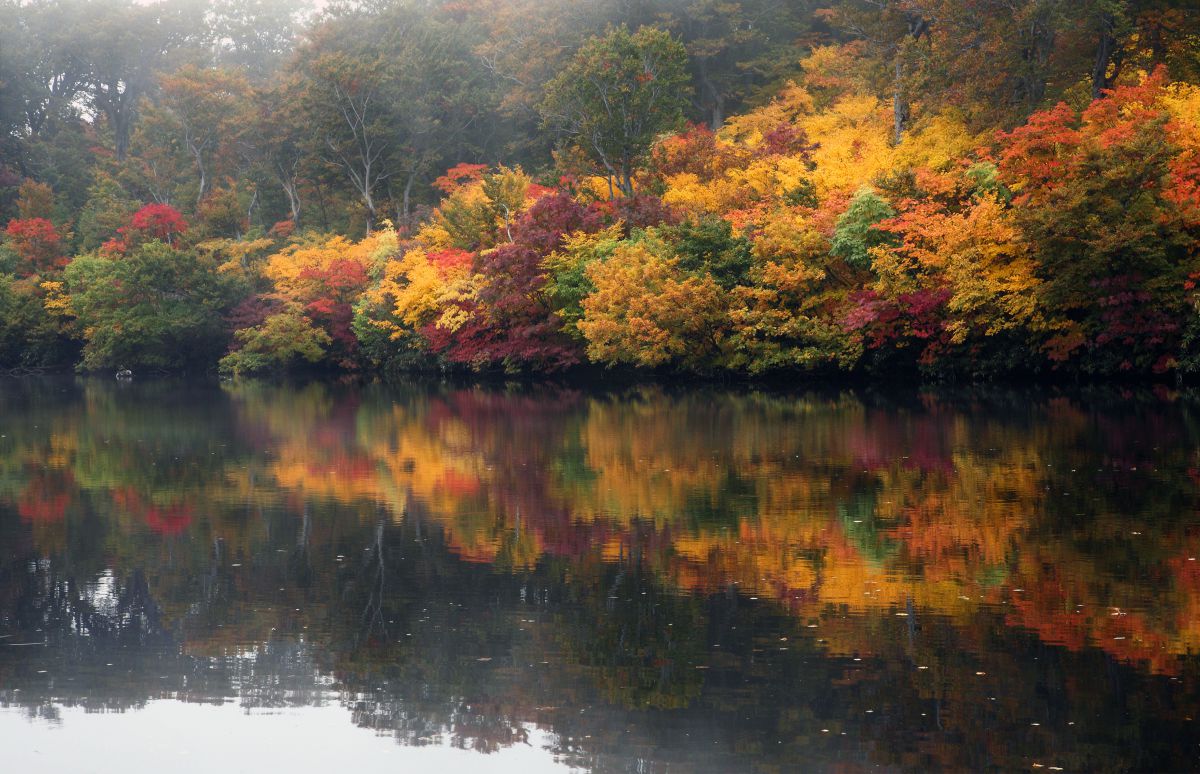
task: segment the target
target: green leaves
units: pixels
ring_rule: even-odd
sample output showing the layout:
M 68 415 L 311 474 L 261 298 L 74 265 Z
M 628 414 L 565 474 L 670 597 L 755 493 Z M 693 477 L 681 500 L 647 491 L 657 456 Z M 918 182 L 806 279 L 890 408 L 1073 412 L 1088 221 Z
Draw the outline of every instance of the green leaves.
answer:
M 830 249 L 831 254 L 841 258 L 849 265 L 856 268 L 871 268 L 870 249 L 891 242 L 891 237 L 887 232 L 877 229 L 875 225 L 886 219 L 893 217 L 896 213 L 886 201 L 871 189 L 863 188 L 853 198 L 847 211 L 839 217 Z
M 190 366 L 206 367 L 215 361 L 228 340 L 222 319 L 237 294 L 234 282 L 189 250 L 178 250 L 158 241 L 151 241 L 118 260 L 90 255 L 76 258 L 64 272 L 73 308 L 83 332 L 84 346 L 80 370 L 126 367 L 178 369 Z
M 570 65 L 546 86 L 546 96 L 541 108 L 544 124 L 566 139 L 609 176 L 626 195 L 634 194 L 633 172 L 659 134 L 681 127 L 688 94 L 686 66 L 688 59 L 685 47 L 668 33 L 653 27 L 643 27 L 632 34 L 624 27 L 612 29 L 603 38 L 592 38 L 581 48 Z

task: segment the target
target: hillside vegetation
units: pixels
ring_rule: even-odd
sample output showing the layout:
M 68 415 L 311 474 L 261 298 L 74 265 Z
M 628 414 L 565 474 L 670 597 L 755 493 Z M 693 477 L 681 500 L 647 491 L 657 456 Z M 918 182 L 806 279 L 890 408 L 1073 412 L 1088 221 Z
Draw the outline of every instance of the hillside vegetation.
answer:
M 1200 367 L 1200 12 L 1183 0 L 848 0 L 830 3 L 692 0 L 495 0 L 335 4 L 307 14 L 280 0 L 136 3 L 39 0 L 0 9 L 0 366 L 220 370 L 234 375 L 316 367 L 387 375 L 427 367 L 547 373 L 589 364 L 704 374 L 851 373 L 973 379 L 1018 374 L 1186 376 Z

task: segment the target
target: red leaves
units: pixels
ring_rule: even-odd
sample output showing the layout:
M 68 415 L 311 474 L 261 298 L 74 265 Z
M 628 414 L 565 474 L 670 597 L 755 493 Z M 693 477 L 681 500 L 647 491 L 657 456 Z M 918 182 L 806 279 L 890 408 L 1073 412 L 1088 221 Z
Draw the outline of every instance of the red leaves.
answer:
M 593 232 L 600 228 L 601 220 L 597 213 L 590 211 L 565 193 L 542 197 L 520 218 L 513 229 L 513 241 L 545 254 L 559 248 L 563 235 L 579 231 Z
M 470 266 L 474 259 L 474 253 L 464 250 L 452 248 L 445 250 L 429 253 L 428 260 L 444 274 L 455 269 L 466 268 Z
M 561 332 L 561 321 L 543 301 L 539 292 L 545 281 L 539 252 L 525 245 L 511 243 L 480 257 L 476 269 L 489 279 L 479 292 L 479 303 L 469 305 L 472 319 L 451 334 L 433 325 L 423 331 L 433 351 L 443 352 L 450 361 L 479 367 L 496 364 L 523 365 L 552 370 L 578 363 L 578 355 L 574 347 Z
M 163 204 L 147 204 L 132 216 L 130 224 L 119 232 L 126 236 L 127 242 L 134 232 L 146 239 L 157 239 L 172 245 L 175 236 L 184 233 L 189 226 L 179 211 L 169 205 Z
M 338 294 L 348 291 L 358 290 L 365 287 L 368 278 L 366 268 L 360 261 L 352 259 L 334 259 L 322 268 L 307 267 L 300 272 L 300 279 L 313 280 L 322 285 L 329 291 Z
M 626 233 L 631 229 L 662 225 L 677 225 L 680 221 L 679 216 L 673 211 L 658 197 L 647 194 L 638 194 L 631 197 L 621 197 L 612 201 L 598 202 L 592 205 L 593 210 L 603 214 L 607 220 L 624 222 Z
M 68 471 L 45 473 L 40 471 L 35 472 L 21 493 L 17 503 L 18 514 L 23 521 L 35 523 L 50 523 L 62 521 L 72 500 L 70 491 L 74 482 Z
M 347 355 L 357 350 L 357 340 L 352 331 L 353 303 L 366 288 L 369 280 L 366 268 L 358 259 L 336 258 L 319 268 L 307 267 L 301 271 L 299 277 L 306 281 L 307 291 L 303 299 L 305 312 L 316 322 L 324 323 L 334 341 L 339 343 Z
M 1017 199 L 1022 205 L 1037 197 L 1043 189 L 1052 189 L 1063 175 L 1067 164 L 1065 158 L 1080 144 L 1082 136 L 1076 126 L 1078 121 L 1075 111 L 1061 102 L 1052 108 L 1034 113 L 1025 124 L 1008 133 L 1001 133 L 1000 168 L 1007 178 L 1026 181 L 1026 185 Z
M 1160 351 L 1167 343 L 1172 343 L 1182 327 L 1179 322 L 1154 303 L 1154 296 L 1145 287 L 1144 283 L 1137 276 L 1119 276 L 1109 279 L 1096 281 L 1095 285 L 1101 294 L 1097 299 L 1102 326 L 1092 341 L 1094 347 L 1112 347 L 1133 357 L 1138 353 Z M 1167 360 L 1162 356 L 1156 358 L 1152 370 L 1156 373 L 1162 373 L 1168 369 Z M 1122 371 L 1132 370 L 1134 364 L 1127 358 L 1122 358 L 1118 367 Z
M 901 348 L 911 344 L 918 344 L 922 347 L 921 362 L 927 364 L 934 362 L 946 341 L 945 318 L 945 305 L 952 295 L 949 288 L 930 288 L 901 294 L 894 298 L 887 298 L 873 290 L 864 290 L 851 295 L 851 301 L 854 305 L 846 315 L 843 324 L 846 330 L 860 332 L 868 349 Z
M 105 242 L 101 247 L 101 252 L 109 254 L 125 254 L 132 248 L 152 240 L 159 240 L 173 246 L 178 236 L 184 234 L 188 228 L 188 224 L 179 211 L 169 205 L 163 204 L 147 204 L 133 214 L 129 224 L 118 229 L 118 237 Z
M 809 142 L 803 130 L 795 126 L 784 124 L 764 135 L 762 143 L 754 149 L 757 156 L 798 156 L 808 159 L 809 153 L 817 147 Z
M 111 496 L 115 506 L 145 523 L 153 532 L 165 536 L 176 535 L 184 532 L 194 519 L 194 508 L 185 502 L 160 505 L 149 501 L 134 488 L 126 486 L 113 490 Z
M 513 226 L 513 242 L 477 256 L 474 270 L 486 279 L 475 302 L 460 305 L 471 315 L 469 321 L 452 332 L 431 325 L 421 331 L 432 351 L 443 353 L 450 361 L 480 367 L 498 364 L 527 366 L 550 370 L 566 367 L 579 361 L 578 348 L 562 332 L 561 320 L 546 303 L 540 292 L 547 279 L 542 264 L 544 257 L 560 247 L 565 234 L 599 229 L 602 222 L 600 214 L 583 206 L 564 193 L 541 197 Z M 429 256 L 436 265 L 463 261 L 472 254 L 457 251 L 445 251 Z
M 17 253 L 20 263 L 16 273 L 21 276 L 29 276 L 63 268 L 69 261 L 65 255 L 61 237 L 52 223 L 45 218 L 35 217 L 23 219 L 14 219 L 9 222 L 5 232 L 11 247 Z

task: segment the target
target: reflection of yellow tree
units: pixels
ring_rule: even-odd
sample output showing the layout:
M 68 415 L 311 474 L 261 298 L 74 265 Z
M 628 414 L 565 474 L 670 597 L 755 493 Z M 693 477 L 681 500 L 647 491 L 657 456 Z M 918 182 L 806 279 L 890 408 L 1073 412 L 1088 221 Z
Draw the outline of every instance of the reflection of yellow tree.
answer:
M 262 468 L 228 471 L 226 498 L 282 502 L 330 500 L 359 507 L 364 519 L 418 518 L 439 526 L 459 558 L 510 568 L 532 568 L 544 555 L 626 561 L 633 556 L 676 588 L 707 592 L 732 587 L 776 599 L 804 619 L 818 619 L 832 609 L 882 617 L 935 612 L 968 628 L 982 611 L 1006 609 L 1010 621 L 1070 647 L 1098 646 L 1129 660 L 1148 660 L 1164 671 L 1173 657 L 1200 647 L 1193 564 L 1174 553 L 1151 561 L 1163 584 L 1104 570 L 1090 554 L 1127 526 L 1121 514 L 1110 514 L 1072 541 L 1045 529 L 1048 486 L 1056 489 L 1054 463 L 1088 444 L 1089 419 L 1067 401 L 1044 403 L 1044 420 L 1025 426 L 982 421 L 931 398 L 918 409 L 870 410 L 853 397 L 673 396 L 646 389 L 616 400 L 595 398 L 548 408 L 528 399 L 473 390 L 409 395 L 397 402 L 336 396 L 324 388 L 260 391 L 240 388 L 235 394 L 249 425 L 259 424 L 272 453 Z M 830 648 L 869 650 L 869 644 L 851 639 Z M 1178 541 L 1174 531 L 1157 537 Z

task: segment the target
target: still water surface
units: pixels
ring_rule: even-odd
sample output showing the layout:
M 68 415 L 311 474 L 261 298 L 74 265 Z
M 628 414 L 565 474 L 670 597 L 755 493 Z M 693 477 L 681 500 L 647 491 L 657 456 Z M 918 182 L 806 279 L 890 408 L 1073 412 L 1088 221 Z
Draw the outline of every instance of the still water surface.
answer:
M 562 387 L 201 385 L 48 380 L 0 382 L 0 738 L 7 771 L 538 771 L 1191 770 L 1200 765 L 1200 404 L 1171 391 L 1066 393 L 1052 391 L 767 393 L 646 387 L 599 393 Z

